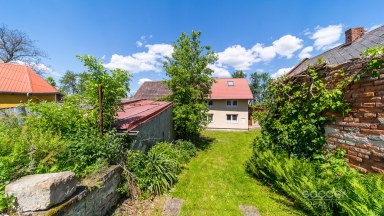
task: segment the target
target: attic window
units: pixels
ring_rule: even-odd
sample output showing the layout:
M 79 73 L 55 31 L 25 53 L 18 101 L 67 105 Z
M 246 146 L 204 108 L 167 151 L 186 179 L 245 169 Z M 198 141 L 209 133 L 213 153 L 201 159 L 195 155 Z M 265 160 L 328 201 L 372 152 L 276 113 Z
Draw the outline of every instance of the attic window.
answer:
M 227 85 L 230 86 L 234 86 L 234 82 L 232 81 L 227 81 Z

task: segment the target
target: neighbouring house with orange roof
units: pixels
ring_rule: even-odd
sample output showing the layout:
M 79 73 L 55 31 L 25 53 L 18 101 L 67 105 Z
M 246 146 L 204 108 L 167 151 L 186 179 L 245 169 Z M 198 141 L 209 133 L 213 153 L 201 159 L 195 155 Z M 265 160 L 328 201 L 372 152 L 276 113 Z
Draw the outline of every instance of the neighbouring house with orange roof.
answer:
M 207 118 L 208 122 L 207 129 L 224 130 L 248 130 L 249 108 L 249 100 L 252 100 L 253 98 L 248 82 L 245 78 L 217 78 L 213 84 L 211 88 L 211 93 L 209 96 L 209 100 L 207 105 L 209 109 Z
M 170 142 L 174 140 L 175 134 L 173 127 L 172 114 L 172 102 L 148 100 L 144 99 L 138 99 L 125 102 L 122 103 L 123 109 L 118 112 L 117 121 L 115 127 L 120 132 L 129 134 L 134 138 L 133 148 L 144 151 L 148 150 L 151 146 L 157 142 L 165 141 Z
M 30 100 L 37 102 L 42 101 L 58 101 L 60 96 L 60 92 L 56 89 L 34 72 L 31 68 L 27 66 L 8 63 L 0 63 L 0 109 L 3 108 L 17 107 L 19 104 L 24 103 Z
M 208 122 L 207 129 L 218 130 L 248 130 L 249 114 L 249 100 L 253 100 L 253 96 L 246 78 L 216 78 L 211 88 L 211 93 L 209 96 L 209 100 L 207 104 L 209 111 L 207 117 Z M 163 98 L 171 94 L 171 91 L 167 89 L 166 84 L 161 81 L 150 81 L 148 82 L 144 82 L 134 96 L 133 99 L 152 99 Z

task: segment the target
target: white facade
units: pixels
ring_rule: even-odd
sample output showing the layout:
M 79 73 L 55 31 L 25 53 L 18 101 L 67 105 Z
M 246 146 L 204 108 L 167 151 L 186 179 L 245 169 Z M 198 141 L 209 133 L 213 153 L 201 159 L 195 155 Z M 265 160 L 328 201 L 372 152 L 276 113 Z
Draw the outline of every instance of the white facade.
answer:
M 207 126 L 207 129 L 226 130 L 248 130 L 248 100 L 224 99 L 213 99 L 208 105 L 209 110 L 207 118 L 211 121 Z

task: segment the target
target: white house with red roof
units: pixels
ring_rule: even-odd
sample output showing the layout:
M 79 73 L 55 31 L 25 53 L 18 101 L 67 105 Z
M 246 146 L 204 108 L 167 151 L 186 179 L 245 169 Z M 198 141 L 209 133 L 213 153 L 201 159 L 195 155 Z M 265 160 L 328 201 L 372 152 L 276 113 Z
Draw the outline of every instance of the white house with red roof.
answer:
M 218 130 L 248 130 L 249 110 L 248 102 L 254 98 L 249 87 L 248 81 L 244 78 L 216 78 L 211 88 L 211 93 L 209 96 L 209 100 L 207 105 L 210 110 L 209 111 L 207 117 L 208 122 L 207 129 Z M 167 89 L 166 84 L 160 81 L 145 82 L 135 94 L 134 99 L 154 99 L 168 96 L 172 92 Z
M 207 105 L 210 110 L 209 110 L 207 118 L 208 122 L 207 129 L 222 130 L 248 130 L 248 125 L 249 113 L 248 109 L 249 105 L 248 101 L 253 99 L 253 96 L 248 84 L 247 80 L 244 78 L 217 78 L 213 84 L 211 88 L 211 93 L 209 96 L 209 100 Z

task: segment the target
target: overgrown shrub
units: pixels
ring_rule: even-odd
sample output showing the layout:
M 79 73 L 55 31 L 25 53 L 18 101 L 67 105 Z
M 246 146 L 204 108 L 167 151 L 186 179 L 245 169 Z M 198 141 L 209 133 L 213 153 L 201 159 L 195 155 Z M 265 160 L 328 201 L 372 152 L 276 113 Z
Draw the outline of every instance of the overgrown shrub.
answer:
M 183 162 L 188 162 L 191 158 L 196 156 L 197 152 L 196 146 L 191 142 L 189 141 L 182 140 L 178 140 L 174 143 L 174 147 L 178 150 L 180 155 Z
M 287 153 L 273 151 L 260 145 L 260 137 L 255 140 L 252 157 L 247 163 L 247 170 L 258 178 L 278 189 L 294 200 L 296 204 L 301 207 L 312 215 L 338 215 L 342 214 L 355 215 L 383 215 L 384 211 L 383 207 L 384 203 L 384 181 L 383 176 L 368 174 L 370 175 L 364 175 L 349 167 L 343 158 L 344 153 L 340 152 L 336 154 L 331 152 L 324 154 L 315 155 L 312 160 L 303 158 L 289 157 Z
M 65 103 L 61 104 L 45 102 L 38 104 L 29 104 L 29 116 L 19 117 L 10 115 L 0 118 L 0 208 L 0 212 L 4 211 L 11 203 L 4 195 L 3 186 L 13 180 L 28 174 L 57 172 L 70 170 L 75 172 L 78 177 L 83 177 L 101 165 L 110 164 L 124 163 L 126 153 L 130 142 L 128 138 L 124 136 L 118 136 L 114 130 L 111 130 L 101 137 L 97 129 L 95 129 L 88 124 L 86 112 L 74 104 L 70 105 Z
M 128 154 L 126 166 L 128 170 L 133 176 L 131 180 L 130 184 L 135 184 L 141 192 L 142 197 L 147 197 L 151 195 L 156 195 L 161 194 L 170 189 L 177 180 L 177 174 L 179 174 L 183 165 L 189 161 L 192 157 L 196 155 L 196 149 L 192 142 L 179 140 L 174 143 L 161 142 L 152 147 L 146 154 L 140 151 L 133 151 Z
M 256 116 L 262 128 L 263 144 L 272 148 L 288 152 L 291 156 L 306 157 L 312 157 L 312 155 L 320 153 L 325 142 L 324 129 L 324 124 L 333 120 L 333 118 L 325 116 L 324 113 L 329 110 L 343 112 L 347 111 L 347 104 L 342 102 L 343 94 L 342 89 L 351 82 L 351 78 L 344 78 L 345 74 L 341 71 L 333 76 L 331 81 L 325 81 L 326 69 L 323 62 L 320 61 L 316 64 L 308 67 L 308 69 L 299 75 L 290 77 L 283 77 L 273 81 L 268 86 L 264 104 L 266 105 L 267 110 L 258 112 Z
M 124 164 L 130 141 L 127 136 L 120 136 L 111 128 L 117 112 L 121 107 L 120 99 L 126 96 L 129 89 L 130 73 L 119 69 L 109 70 L 105 69 L 102 62 L 91 56 L 87 55 L 79 58 L 89 70 L 84 75 L 83 95 L 65 95 L 63 103 L 45 102 L 27 104 L 28 116 L 13 116 L 6 113 L 0 117 L 0 213 L 4 212 L 12 202 L 4 196 L 4 187 L 8 182 L 28 174 L 55 172 L 71 170 L 75 172 L 78 177 L 83 177 L 94 170 L 109 164 Z M 103 86 L 103 114 L 104 124 L 103 131 L 105 135 L 101 136 L 98 123 L 99 119 L 98 108 L 99 101 L 98 92 L 98 86 Z

